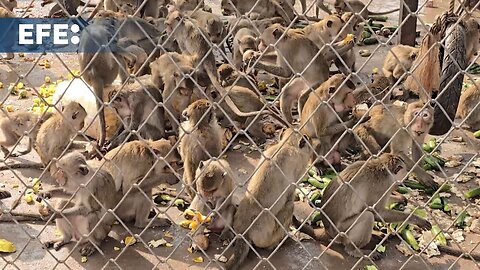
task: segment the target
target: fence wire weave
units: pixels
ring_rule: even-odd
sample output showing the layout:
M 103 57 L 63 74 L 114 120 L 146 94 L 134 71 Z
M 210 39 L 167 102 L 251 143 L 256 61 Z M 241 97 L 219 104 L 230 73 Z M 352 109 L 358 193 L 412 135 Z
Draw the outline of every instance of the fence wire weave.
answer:
M 322 0 L 53 0 L 0 0 L 0 18 L 79 18 L 83 21 L 77 53 L 8 53 L 0 55 L 0 125 L 2 158 L 0 189 L 0 266 L 4 269 L 133 269 L 137 267 L 157 269 L 415 269 L 423 267 L 445 269 L 479 269 L 480 249 L 479 173 L 480 103 L 478 51 L 480 40 L 479 1 L 401 0 L 396 1 Z

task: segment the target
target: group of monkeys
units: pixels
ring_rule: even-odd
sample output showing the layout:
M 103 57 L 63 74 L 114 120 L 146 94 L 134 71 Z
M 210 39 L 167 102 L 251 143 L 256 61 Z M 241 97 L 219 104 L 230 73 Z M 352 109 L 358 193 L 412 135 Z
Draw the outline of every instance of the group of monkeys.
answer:
M 309 18 L 294 10 L 295 0 L 222 0 L 222 15 L 235 15 L 226 23 L 199 0 L 104 0 L 95 7 L 93 19 L 82 31 L 78 53 L 82 78 L 96 93 L 100 127 L 97 151 L 107 149 L 101 160 L 89 158 L 73 140 L 84 127 L 86 111 L 78 102 L 63 104 L 58 112 L 39 115 L 18 110 L 0 119 L 0 130 L 3 136 L 0 146 L 6 158 L 26 154 L 34 148 L 41 158 L 41 164 L 12 164 L 2 168 L 48 167 L 59 188 L 41 193 L 45 198 L 57 192 L 73 195 L 73 200 L 62 200 L 52 210 L 57 216 L 56 223 L 62 237 L 45 244 L 57 249 L 73 240 L 82 241 L 81 254 L 88 257 L 99 248 L 116 218 L 140 228 L 170 225 L 168 219 L 150 218 L 152 189 L 163 183 L 176 184 L 181 178 L 186 192 L 192 199 L 191 208 L 206 214 L 214 212 L 215 216 L 207 226 L 210 231 L 221 233 L 221 238 L 232 240 L 233 231 L 237 234 L 233 254 L 225 265 L 227 269 L 237 269 L 247 257 L 250 243 L 259 248 L 274 248 L 281 243 L 291 225 L 317 239 L 327 236 L 338 239 L 350 256 L 378 258 L 378 252 L 364 248 L 370 241 L 374 222 L 409 222 L 427 230 L 432 225 L 425 219 L 386 208 L 387 202 L 398 197 L 391 193 L 407 171 L 413 171 L 421 182 L 429 187 L 439 188 L 432 176 L 417 164 L 423 155 L 421 146 L 433 123 L 433 108 L 424 100 L 402 105 L 392 103 L 389 88 L 403 78 L 418 57 L 419 49 L 402 45 L 395 46 L 386 57 L 382 75 L 376 76 L 370 85 L 357 88 L 348 75 L 355 70 L 354 38 L 362 34 L 364 21 L 371 13 L 359 0 L 335 0 L 335 15 L 319 0 L 316 5 L 330 14 L 323 19 Z M 266 146 L 258 166 L 247 185 L 245 196 L 237 207 L 231 201 L 232 194 L 238 183 L 227 160 L 222 159 L 224 128 L 232 126 L 261 145 L 268 139 L 262 125 L 263 115 L 268 115 L 286 127 L 275 144 Z M 321 204 L 324 235 L 293 216 L 295 187 L 312 164 L 325 163 L 341 170 L 341 156 L 354 144 L 362 145 L 362 156 L 368 161 L 358 161 L 346 167 L 325 190 Z M 280 89 L 280 109 L 266 102 L 257 88 L 257 75 L 261 72 L 275 76 Z M 113 107 L 124 125 L 106 144 L 106 124 L 104 110 L 106 106 Z M 77 7 L 86 4 L 78 0 L 59 0 L 51 10 L 50 16 L 77 15 Z M 478 48 L 479 28 L 475 20 L 470 17 L 467 54 L 473 55 Z M 25 134 L 29 136 L 28 149 L 17 154 L 9 151 Z M 299 18 L 316 20 L 301 29 L 284 27 Z M 351 112 L 360 102 L 373 106 L 366 116 Z M 225 61 L 218 69 L 213 51 L 217 51 Z M 340 73 L 331 76 L 331 64 L 336 65 Z M 122 79 L 122 86 L 111 85 L 118 76 Z M 169 133 L 178 136 L 178 141 L 167 140 Z M 183 164 L 183 176 L 178 175 L 179 164 Z M 307 5 L 304 0 L 300 3 L 304 14 Z M 10 12 L 4 8 L 0 15 L 5 16 Z M 386 146 L 390 153 L 380 154 Z M 372 104 L 383 99 L 384 105 Z M 227 47 L 233 56 L 226 55 Z

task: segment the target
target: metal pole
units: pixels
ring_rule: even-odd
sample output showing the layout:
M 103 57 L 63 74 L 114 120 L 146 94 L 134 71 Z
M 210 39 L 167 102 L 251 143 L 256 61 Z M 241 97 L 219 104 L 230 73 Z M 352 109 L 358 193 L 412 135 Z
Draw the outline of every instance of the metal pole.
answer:
M 413 14 L 409 16 L 411 10 L 412 13 L 417 11 L 418 7 L 418 0 L 401 0 L 400 3 L 401 4 L 400 9 L 400 20 L 399 24 L 406 20 L 402 26 L 400 30 L 400 36 L 399 40 L 400 44 L 414 46 L 416 37 L 416 29 L 417 19 L 415 15 Z M 409 11 L 406 6 L 410 9 Z

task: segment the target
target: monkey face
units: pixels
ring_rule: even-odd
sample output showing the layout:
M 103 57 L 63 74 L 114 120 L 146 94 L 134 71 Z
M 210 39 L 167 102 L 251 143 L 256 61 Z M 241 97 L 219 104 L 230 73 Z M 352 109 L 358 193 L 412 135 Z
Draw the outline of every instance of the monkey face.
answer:
M 122 3 L 121 5 L 120 3 L 119 10 L 120 12 L 129 15 L 134 15 L 137 8 L 136 6 L 131 3 Z
M 233 5 L 231 3 L 235 4 L 235 1 L 231 0 L 222 0 L 221 4 L 222 14 L 222 15 L 227 16 L 235 14 L 235 9 Z
M 410 129 L 412 132 L 414 136 L 419 137 L 425 136 L 429 131 L 433 123 L 433 115 L 431 111 L 427 109 L 418 109 L 413 111 L 412 114 L 413 123 L 411 125 Z
M 171 34 L 173 31 L 181 21 L 182 17 L 179 11 L 175 10 L 171 12 L 170 12 L 165 21 L 166 30 L 167 34 Z
M 260 38 L 260 43 L 258 47 L 260 51 L 264 51 L 270 46 L 276 43 L 280 38 L 283 34 L 284 30 L 282 26 L 279 24 L 275 24 L 265 29 Z
M 330 86 L 329 93 L 333 95 L 331 102 L 335 112 L 340 113 L 352 110 L 356 104 L 355 98 L 353 94 L 353 90 L 355 89 L 355 85 L 349 80 L 347 80 L 346 83 L 337 90 L 337 87 L 334 86 Z
M 195 125 L 196 124 L 202 120 L 202 122 L 210 122 L 213 117 L 212 107 L 209 101 L 204 99 L 201 99 L 196 101 L 191 104 L 183 111 L 182 116 L 193 124 Z
M 344 0 L 335 0 L 334 7 L 337 13 L 341 14 L 345 9 L 346 11 L 346 5 Z
M 132 109 L 131 109 L 127 98 L 121 96 L 117 96 L 117 97 L 111 104 L 122 119 L 128 118 L 131 117 L 132 113 Z

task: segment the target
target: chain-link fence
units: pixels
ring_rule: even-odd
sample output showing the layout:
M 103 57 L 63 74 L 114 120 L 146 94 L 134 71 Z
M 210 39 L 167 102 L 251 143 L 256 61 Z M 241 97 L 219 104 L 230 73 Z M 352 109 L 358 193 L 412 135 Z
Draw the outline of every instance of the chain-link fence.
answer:
M 1 38 L 0 87 L 2 97 L 0 122 L 2 161 L 0 186 L 0 237 L 1 267 L 7 269 L 118 269 L 150 268 L 161 269 L 372 269 L 403 268 L 471 269 L 478 267 L 480 235 L 479 186 L 480 91 L 477 86 L 480 27 L 477 18 L 480 1 L 414 0 L 386 1 L 241 0 L 188 0 L 18 1 L 0 0 L 0 24 L 9 18 L 48 18 L 53 30 L 58 18 L 69 18 L 72 52 L 41 51 L 41 29 L 33 32 L 37 44 L 19 48 L 6 34 Z

